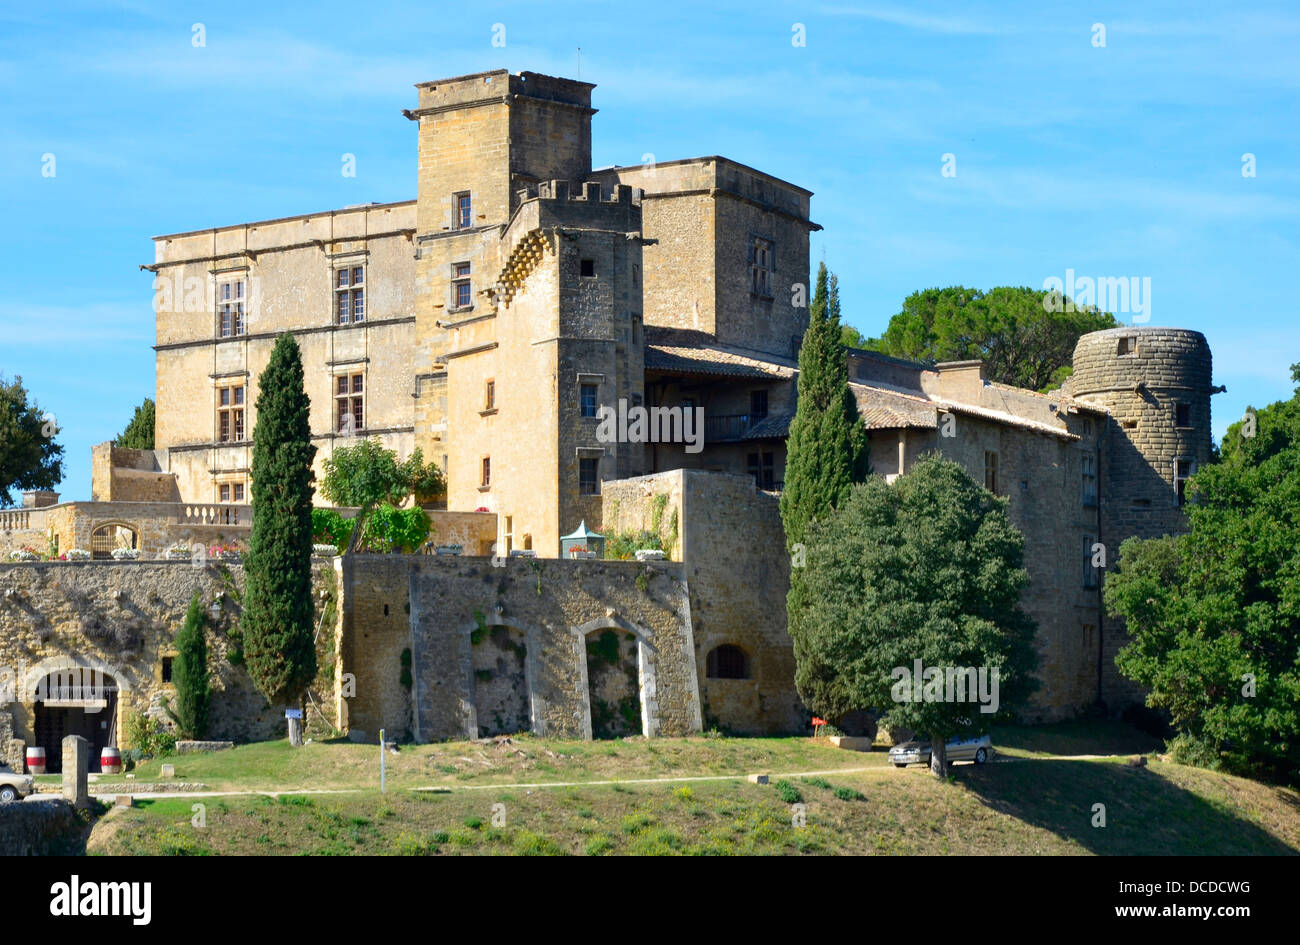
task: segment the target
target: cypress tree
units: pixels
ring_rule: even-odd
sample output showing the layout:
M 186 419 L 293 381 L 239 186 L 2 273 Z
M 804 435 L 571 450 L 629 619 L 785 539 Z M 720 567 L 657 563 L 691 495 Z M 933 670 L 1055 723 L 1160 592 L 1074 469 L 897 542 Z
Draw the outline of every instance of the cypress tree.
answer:
M 173 661 L 172 681 L 176 689 L 176 702 L 174 707 L 169 705 L 167 709 L 169 715 L 176 724 L 183 739 L 202 739 L 206 733 L 209 718 L 210 690 L 206 645 L 204 633 L 205 616 L 197 593 L 192 599 L 182 628 L 177 635 L 175 643 L 177 654 Z
M 843 348 L 837 281 L 822 262 L 819 268 L 814 296 L 810 309 L 810 322 L 800 347 L 796 413 L 791 423 L 787 443 L 787 458 L 780 507 L 788 543 L 801 543 L 810 521 L 825 521 L 833 510 L 847 501 L 851 485 L 866 476 L 866 432 L 848 383 L 847 359 Z
M 266 368 L 259 377 L 251 474 L 252 527 L 249 551 L 245 560 L 246 585 L 242 625 L 246 663 L 256 685 L 271 703 L 299 705 L 317 670 L 313 633 L 313 603 L 311 593 L 312 512 L 312 460 L 316 448 L 310 444 L 309 407 L 299 346 L 288 333 L 278 337 Z

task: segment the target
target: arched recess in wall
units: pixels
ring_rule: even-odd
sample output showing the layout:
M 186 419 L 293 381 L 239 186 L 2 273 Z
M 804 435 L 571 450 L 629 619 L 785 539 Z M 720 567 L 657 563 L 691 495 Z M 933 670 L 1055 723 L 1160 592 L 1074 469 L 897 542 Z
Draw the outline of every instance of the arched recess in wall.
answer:
M 541 631 L 531 625 L 494 614 L 465 624 L 460 629 L 463 641 L 461 654 L 464 671 L 462 697 L 464 731 L 467 738 L 524 732 L 541 734 L 536 686 L 536 649 L 542 645 Z
M 617 738 L 628 734 L 657 735 L 659 726 L 655 660 L 655 651 L 649 634 L 644 628 L 611 616 L 590 621 L 572 629 L 580 642 L 581 674 L 587 699 L 585 733 L 588 738 Z
M 706 657 L 706 679 L 746 680 L 752 678 L 752 661 L 745 649 L 733 644 L 722 644 L 709 651 Z
M 113 551 L 119 548 L 134 549 L 139 548 L 139 530 L 137 526 L 123 522 L 109 522 L 95 526 L 90 537 L 90 549 L 93 559 L 111 559 Z
M 32 744 L 46 749 L 47 763 L 52 774 L 60 771 L 63 737 L 76 734 L 90 741 L 90 771 L 98 771 L 102 747 L 120 747 L 120 717 L 124 704 L 120 696 L 131 689 L 129 678 L 123 670 L 96 658 L 83 656 L 56 656 L 42 661 L 26 672 L 19 694 L 31 711 Z

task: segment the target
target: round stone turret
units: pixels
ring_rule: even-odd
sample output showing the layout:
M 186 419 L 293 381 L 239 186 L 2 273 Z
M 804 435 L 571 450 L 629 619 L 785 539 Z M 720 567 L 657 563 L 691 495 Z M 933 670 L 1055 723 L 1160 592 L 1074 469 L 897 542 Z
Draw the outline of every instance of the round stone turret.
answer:
M 1184 481 L 1210 458 L 1212 447 L 1211 424 L 1212 356 L 1205 338 L 1200 332 L 1175 328 L 1123 327 L 1086 334 L 1076 344 L 1073 361 L 1074 371 L 1064 389 L 1075 398 L 1105 407 L 1110 414 L 1099 447 L 1099 525 L 1109 567 L 1114 567 L 1120 543 L 1129 537 L 1152 538 L 1186 530 Z M 1117 673 L 1113 655 L 1129 640 L 1122 622 L 1106 617 L 1103 629 L 1102 698 L 1113 710 L 1141 699 L 1140 689 Z

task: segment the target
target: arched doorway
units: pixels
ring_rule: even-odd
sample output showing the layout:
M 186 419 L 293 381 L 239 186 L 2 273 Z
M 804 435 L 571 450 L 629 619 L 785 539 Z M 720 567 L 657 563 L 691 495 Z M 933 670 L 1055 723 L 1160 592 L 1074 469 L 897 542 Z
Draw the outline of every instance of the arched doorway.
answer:
M 92 532 L 90 549 L 93 559 L 111 559 L 113 551 L 118 548 L 133 549 L 138 548 L 138 531 L 125 523 L 115 522 L 97 526 Z
M 33 696 L 35 745 L 45 748 L 49 772 L 61 772 L 62 740 L 69 735 L 78 735 L 90 742 L 90 771 L 99 771 L 101 748 L 117 745 L 117 714 L 118 684 L 114 677 L 95 667 L 71 666 L 50 672 L 39 678 Z

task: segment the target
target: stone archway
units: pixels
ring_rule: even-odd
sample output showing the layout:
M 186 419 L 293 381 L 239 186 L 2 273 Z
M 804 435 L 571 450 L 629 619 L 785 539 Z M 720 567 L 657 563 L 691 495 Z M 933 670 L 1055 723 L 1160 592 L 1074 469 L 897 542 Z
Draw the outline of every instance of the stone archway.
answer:
M 95 526 L 90 535 L 90 550 L 93 559 L 111 559 L 113 551 L 119 548 L 138 549 L 140 533 L 138 527 L 124 522 L 107 522 Z
M 537 653 L 542 644 L 542 633 L 536 626 L 502 617 L 498 612 L 491 617 L 473 621 L 459 627 L 462 641 L 460 659 L 462 669 L 461 714 L 464 736 L 471 739 L 493 735 L 527 731 L 542 735 L 540 702 L 536 683 Z M 419 703 L 414 709 L 418 720 Z
M 61 770 L 62 740 L 69 735 L 79 735 L 90 741 L 90 769 L 97 772 L 102 748 L 118 746 L 122 693 L 130 690 L 122 672 L 98 659 L 81 657 L 58 657 L 42 662 L 27 673 L 23 688 L 23 698 L 31 713 L 32 745 L 45 748 L 49 772 L 57 773 Z
M 659 727 L 654 646 L 648 632 L 635 624 L 610 616 L 593 620 L 570 629 L 576 636 L 585 704 L 584 733 L 586 738 L 609 738 L 638 733 L 648 737 L 656 736 Z

